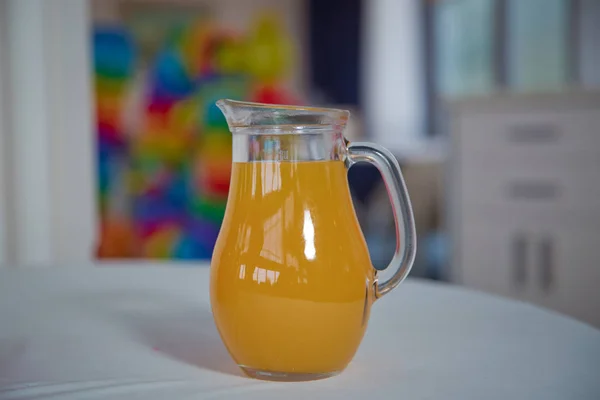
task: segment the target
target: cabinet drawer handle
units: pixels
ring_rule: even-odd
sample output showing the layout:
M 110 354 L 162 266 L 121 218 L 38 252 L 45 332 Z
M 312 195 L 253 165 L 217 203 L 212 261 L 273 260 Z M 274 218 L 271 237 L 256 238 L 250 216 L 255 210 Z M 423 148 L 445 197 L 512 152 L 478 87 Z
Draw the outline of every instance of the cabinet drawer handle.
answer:
M 535 181 L 517 181 L 508 183 L 507 192 L 509 198 L 520 200 L 552 200 L 557 198 L 560 193 L 560 189 L 558 185 L 551 182 Z
M 560 135 L 556 125 L 535 125 L 531 124 L 529 125 L 525 125 L 513 126 L 508 132 L 508 141 L 513 143 L 522 144 L 527 144 L 550 143 L 558 141 Z
M 539 244 L 539 264 L 540 280 L 541 286 L 544 291 L 548 291 L 552 286 L 554 282 L 554 251 L 553 240 L 549 237 L 543 237 Z
M 511 247 L 512 257 L 512 269 L 513 281 L 515 285 L 519 286 L 523 286 L 526 282 L 527 275 L 526 272 L 526 239 L 524 233 L 517 233 L 513 239 Z

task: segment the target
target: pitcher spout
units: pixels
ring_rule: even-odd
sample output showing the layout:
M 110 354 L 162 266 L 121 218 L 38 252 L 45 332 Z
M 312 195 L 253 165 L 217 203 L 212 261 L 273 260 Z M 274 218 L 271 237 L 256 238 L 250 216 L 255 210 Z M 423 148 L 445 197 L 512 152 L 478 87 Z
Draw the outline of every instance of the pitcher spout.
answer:
M 280 134 L 300 133 L 307 131 L 326 130 L 343 131 L 351 113 L 346 110 L 326 108 L 268 104 L 222 99 L 215 103 L 223 113 L 227 121 L 231 133 L 246 132 L 273 134 L 282 133 Z

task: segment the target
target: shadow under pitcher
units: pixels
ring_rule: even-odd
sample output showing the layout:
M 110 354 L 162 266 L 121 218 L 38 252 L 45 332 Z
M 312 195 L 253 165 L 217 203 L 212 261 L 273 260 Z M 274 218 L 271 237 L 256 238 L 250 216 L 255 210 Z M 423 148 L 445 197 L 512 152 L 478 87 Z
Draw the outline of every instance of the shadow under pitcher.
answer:
M 398 162 L 388 150 L 371 143 L 348 143 L 342 134 L 350 113 L 344 110 L 262 104 L 219 99 L 217 104 L 224 114 L 233 135 L 232 176 L 226 211 L 211 263 L 210 292 L 212 311 L 220 335 L 231 356 L 248 376 L 265 380 L 297 381 L 325 378 L 340 373 L 350 362 L 357 350 L 367 327 L 371 305 L 402 282 L 409 273 L 415 258 L 416 246 L 415 224 L 410 201 Z M 371 163 L 379 169 L 387 187 L 395 218 L 397 242 L 395 253 L 388 267 L 395 272 L 386 282 L 379 282 L 355 214 L 347 181 L 347 170 L 357 162 Z

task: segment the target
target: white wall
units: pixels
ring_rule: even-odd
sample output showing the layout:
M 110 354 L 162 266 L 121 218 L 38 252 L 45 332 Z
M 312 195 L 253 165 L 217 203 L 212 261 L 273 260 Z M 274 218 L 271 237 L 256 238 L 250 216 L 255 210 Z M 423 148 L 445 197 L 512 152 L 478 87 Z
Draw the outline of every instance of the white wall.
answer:
M 16 247 L 17 261 L 30 264 L 47 262 L 51 256 L 51 223 L 50 184 L 51 168 L 48 149 L 51 139 L 49 124 L 50 109 L 45 60 L 46 44 L 43 40 L 47 26 L 41 2 L 32 0 L 18 1 L 8 1 L 7 9 L 8 27 L 8 60 L 10 79 L 7 86 L 11 111 L 8 134 L 12 143 L 12 165 L 8 166 L 12 179 L 13 210 L 8 211 L 14 214 L 18 223 L 15 227 Z
M 5 236 L 11 244 L 4 260 L 4 265 L 46 265 L 80 263 L 90 259 L 95 227 L 94 220 L 94 203 L 93 136 L 91 111 L 89 25 L 86 2 L 77 0 L 5 0 L 1 21 L 2 28 L 6 33 L 0 52 L 5 59 L 1 64 L 2 97 L 4 113 L 2 122 L 5 180 L 2 192 L 6 215 L 11 217 L 15 224 L 6 226 Z
M 9 258 L 7 252 L 10 247 L 8 242 L 9 238 L 8 231 L 9 233 L 8 206 L 8 195 L 6 192 L 7 182 L 7 170 L 8 162 L 7 157 L 9 153 L 7 150 L 8 142 L 7 134 L 8 124 L 7 120 L 8 112 L 5 97 L 7 93 L 5 88 L 8 80 L 8 64 L 7 49 L 6 2 L 0 0 L 0 266 L 5 265 Z
M 365 120 L 368 132 L 373 140 L 397 152 L 414 147 L 416 142 L 420 142 L 424 134 L 424 96 L 421 29 L 420 0 L 370 0 L 365 2 L 363 70 L 363 88 Z

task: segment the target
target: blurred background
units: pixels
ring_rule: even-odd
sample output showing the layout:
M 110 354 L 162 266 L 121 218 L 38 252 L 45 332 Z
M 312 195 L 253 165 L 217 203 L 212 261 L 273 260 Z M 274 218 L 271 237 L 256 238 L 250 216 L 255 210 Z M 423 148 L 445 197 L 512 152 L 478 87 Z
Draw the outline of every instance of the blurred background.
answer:
M 176 267 L 194 267 L 209 259 L 222 220 L 228 189 L 231 158 L 231 137 L 214 101 L 224 97 L 262 102 L 330 106 L 352 110 L 347 139 L 375 141 L 393 150 L 403 169 L 416 214 L 419 250 L 412 276 L 456 284 L 549 307 L 600 327 L 600 98 L 600 0 L 0 0 L 0 267 L 165 264 Z M 395 246 L 393 218 L 383 183 L 373 166 L 354 166 L 348 175 L 354 202 L 376 268 L 386 268 Z

